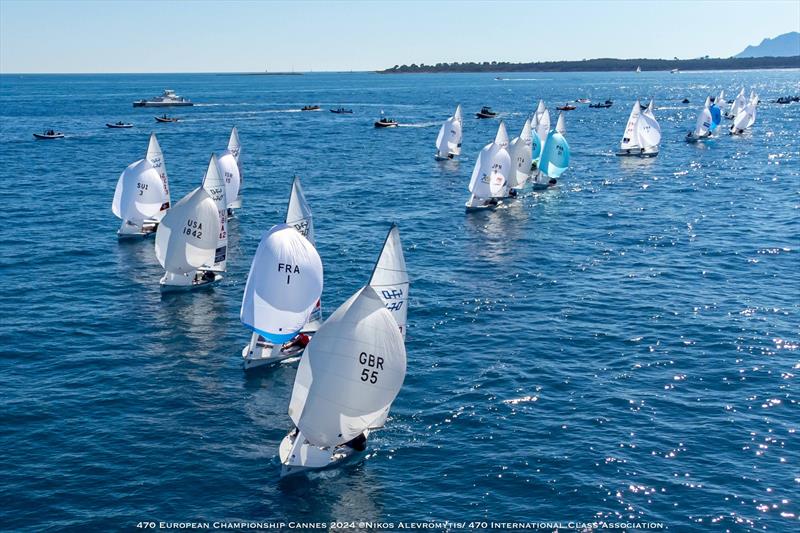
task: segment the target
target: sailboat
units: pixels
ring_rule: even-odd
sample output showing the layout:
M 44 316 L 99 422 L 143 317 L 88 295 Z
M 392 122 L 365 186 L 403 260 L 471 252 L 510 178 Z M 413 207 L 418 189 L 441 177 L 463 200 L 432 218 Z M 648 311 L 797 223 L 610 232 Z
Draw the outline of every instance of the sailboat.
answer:
M 754 93 L 752 93 L 747 103 L 738 112 L 730 129 L 730 135 L 738 135 L 742 133 L 753 125 L 756 119 L 756 109 L 758 100 L 758 96 Z
M 369 284 L 359 290 L 335 311 L 322 326 L 310 343 L 298 368 L 288 412 L 296 427 L 280 443 L 281 477 L 334 466 L 361 455 L 365 450 L 370 432 L 383 427 L 392 404 L 402 386 L 406 371 L 406 354 L 404 340 L 408 280 L 397 227 L 392 225 Z
M 524 191 L 528 185 L 528 182 L 531 176 L 533 135 L 531 125 L 531 120 L 527 119 L 519 136 L 512 140 L 509 146 L 509 153 L 511 161 L 511 169 L 509 175 L 509 195 L 513 197 Z
M 725 115 L 725 118 L 730 119 L 734 119 L 742 109 L 746 106 L 747 102 L 745 95 L 744 87 L 742 87 L 732 103 L 728 111 Z
M 117 235 L 120 239 L 152 235 L 156 230 L 159 221 L 170 206 L 170 196 L 166 168 L 162 151 L 155 134 L 151 133 L 145 158 L 136 161 L 128 166 L 119 177 L 112 203 L 112 212 L 123 221 Z
M 641 69 L 640 66 L 637 66 L 635 71 L 637 74 L 641 73 Z
M 637 99 L 629 116 L 617 156 L 654 157 L 658 155 L 661 136 L 660 127 L 654 115 L 653 108 L 653 100 L 642 112 L 642 107 Z
M 462 142 L 462 109 L 459 103 L 454 113 L 441 127 L 437 136 L 436 145 L 437 150 L 434 158 L 438 161 L 446 161 L 460 155 Z
M 551 121 L 549 112 L 546 108 L 543 100 L 540 100 L 532 118 L 531 125 L 532 130 L 535 134 L 532 139 L 532 162 L 531 171 L 537 170 L 541 155 L 543 146 L 549 133 L 551 125 Z
M 712 115 L 710 107 L 710 98 L 707 97 L 703 107 L 698 115 L 694 130 L 688 133 L 685 141 L 693 143 L 711 136 L 712 126 Z
M 256 275 L 260 277 L 253 280 L 251 295 L 245 288 L 245 296 L 242 302 L 242 322 L 253 331 L 249 343 L 241 350 L 245 370 L 278 363 L 291 357 L 296 357 L 302 354 L 308 337 L 318 330 L 322 322 L 322 309 L 320 303 L 320 297 L 322 293 L 322 264 L 314 246 L 314 221 L 299 180 L 296 176 L 293 182 L 284 226 L 294 230 L 302 240 L 296 239 L 303 246 L 294 251 L 301 254 L 310 265 L 303 268 L 309 272 L 308 279 L 299 286 L 303 289 L 317 279 L 310 275 L 316 272 L 316 265 L 319 260 L 319 292 L 311 285 L 316 298 L 309 306 L 307 299 L 299 293 L 297 299 L 290 292 L 283 296 L 269 293 L 270 287 L 260 278 L 265 269 L 272 268 L 265 244 L 266 236 L 262 239 L 250 270 L 247 283 L 251 286 L 251 278 Z M 280 309 L 305 309 L 305 318 L 289 338 L 266 334 L 259 323 L 270 323 L 275 319 L 277 311 L 270 311 L 256 302 L 268 300 L 279 296 L 283 299 Z M 307 249 L 306 243 L 315 251 L 312 255 Z M 281 291 L 288 290 L 281 282 L 279 287 Z M 245 307 L 250 313 L 245 321 Z M 292 280 L 287 277 L 287 285 Z M 289 265 L 297 264 L 289 261 Z
M 241 207 L 241 193 L 242 171 L 240 158 L 241 150 L 241 146 L 238 134 L 237 128 L 233 126 L 227 148 L 218 158 L 218 165 L 224 181 L 226 192 L 227 206 L 226 204 L 227 213 L 230 218 L 233 214 L 233 210 Z
M 156 233 L 155 250 L 157 259 L 166 271 L 159 284 L 163 292 L 187 290 L 208 286 L 222 279 L 221 272 L 226 271 L 227 249 L 227 225 L 225 187 L 218 168 L 216 155 L 212 155 L 201 186 L 190 193 L 164 215 Z
M 564 115 L 560 112 L 555 128 L 549 132 L 544 145 L 537 174 L 534 180 L 534 190 L 540 190 L 555 186 L 557 179 L 568 169 L 570 160 L 570 148 L 565 136 L 566 131 Z
M 487 144 L 478 155 L 468 188 L 471 194 L 465 205 L 467 212 L 485 209 L 495 208 L 502 202 L 501 198 L 508 196 L 508 178 L 511 168 L 511 160 L 507 149 L 509 142 L 505 124 L 501 120 L 494 142 Z

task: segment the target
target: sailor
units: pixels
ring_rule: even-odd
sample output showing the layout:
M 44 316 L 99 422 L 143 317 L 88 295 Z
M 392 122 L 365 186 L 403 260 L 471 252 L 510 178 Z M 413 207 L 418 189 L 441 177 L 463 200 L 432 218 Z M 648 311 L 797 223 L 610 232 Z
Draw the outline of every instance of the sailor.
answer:
M 300 333 L 292 339 L 286 343 L 282 345 L 282 351 L 286 351 L 296 346 L 304 349 L 307 346 L 311 339 L 309 335 L 302 333 Z
M 557 181 L 555 178 L 551 178 L 548 182 L 548 187 L 555 187 L 557 183 Z
M 366 448 L 367 439 L 363 432 L 356 437 L 348 442 L 344 443 L 344 445 L 349 447 L 356 451 L 364 451 Z

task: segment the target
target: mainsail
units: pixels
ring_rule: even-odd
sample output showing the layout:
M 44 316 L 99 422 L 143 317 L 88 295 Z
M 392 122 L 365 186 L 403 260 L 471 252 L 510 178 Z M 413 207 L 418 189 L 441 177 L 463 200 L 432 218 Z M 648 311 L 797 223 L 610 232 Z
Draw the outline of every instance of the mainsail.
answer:
M 241 167 L 239 161 L 240 148 L 238 133 L 235 126 L 232 131 L 227 150 L 222 153 L 218 160 L 218 166 L 222 177 L 224 181 L 226 201 L 226 208 L 240 207 Z M 236 200 L 239 199 L 238 206 Z
M 214 264 L 210 270 L 221 272 L 226 271 L 227 247 L 228 236 L 227 233 L 227 200 L 226 196 L 227 190 L 219 169 L 216 155 L 212 155 L 201 187 L 206 190 L 214 201 L 218 211 L 220 222 L 220 227 L 218 235 L 217 247 L 215 253 Z
M 398 228 L 396 224 L 392 224 L 385 241 L 379 257 L 375 265 L 369 284 L 374 289 L 394 318 L 404 339 L 406 332 L 409 283 L 409 279 L 407 271 Z
M 163 190 L 166 200 L 161 207 L 161 211 L 162 213 L 168 209 L 170 205 L 170 196 L 167 172 L 166 166 L 162 150 L 158 141 L 155 133 L 151 133 L 149 141 L 148 148 L 145 158 L 150 162 L 153 167 L 160 175 L 163 185 Z
M 637 99 L 634 104 L 628 119 L 620 146 L 622 150 L 627 150 L 640 147 L 637 133 L 637 125 L 641 112 L 641 106 L 639 100 Z

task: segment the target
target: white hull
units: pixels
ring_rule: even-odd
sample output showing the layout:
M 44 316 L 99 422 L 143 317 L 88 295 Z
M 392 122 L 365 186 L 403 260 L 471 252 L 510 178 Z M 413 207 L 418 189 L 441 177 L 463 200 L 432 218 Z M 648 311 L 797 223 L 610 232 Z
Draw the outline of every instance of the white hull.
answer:
M 245 371 L 261 367 L 277 364 L 291 358 L 298 358 L 303 355 L 304 347 L 295 347 L 287 351 L 281 350 L 275 353 L 273 344 L 266 343 L 266 344 L 258 344 L 251 350 L 251 344 L 245 345 L 242 350 L 243 366 Z
M 481 199 L 473 197 L 469 197 L 471 198 L 465 203 L 465 209 L 467 213 L 476 212 L 495 209 L 500 206 L 503 205 L 503 201 L 499 199 L 495 199 L 497 203 L 486 203 L 488 200 Z
M 160 289 L 162 293 L 178 292 L 182 292 L 209 287 L 223 279 L 222 275 L 218 273 L 214 273 L 214 278 L 209 280 L 199 279 L 201 280 L 194 279 L 189 283 L 175 283 L 168 279 L 169 274 L 165 274 L 160 281 Z
M 351 459 L 361 456 L 365 451 L 359 451 L 344 445 L 325 449 L 314 446 L 307 442 L 298 431 L 296 435 L 294 430 L 284 437 L 279 446 L 279 455 L 281 463 L 281 478 L 308 472 L 337 466 Z M 365 437 L 369 437 L 369 430 L 364 430 Z
M 616 156 L 625 157 L 638 157 L 642 158 L 655 157 L 658 155 L 659 151 L 657 147 L 645 149 L 638 148 L 624 149 L 620 149 L 616 154 Z
M 158 225 L 158 221 L 145 221 L 141 228 L 131 223 L 124 221 L 117 233 L 119 240 L 132 239 L 140 239 L 155 235 Z

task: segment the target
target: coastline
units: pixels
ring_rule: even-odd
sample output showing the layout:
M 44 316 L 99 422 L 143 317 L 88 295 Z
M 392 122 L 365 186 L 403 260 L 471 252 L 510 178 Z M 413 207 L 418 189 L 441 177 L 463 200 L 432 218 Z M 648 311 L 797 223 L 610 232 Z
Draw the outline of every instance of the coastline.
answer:
M 624 59 L 602 58 L 577 61 L 560 61 L 521 63 L 498 62 L 438 63 L 434 65 L 396 65 L 392 68 L 376 71 L 379 74 L 440 73 L 464 73 L 487 72 L 499 73 L 520 72 L 631 72 L 640 67 L 642 72 L 655 71 L 669 71 L 675 69 L 682 71 L 690 71 L 784 69 L 800 68 L 800 55 L 784 57 L 737 58 L 719 59 L 706 58 L 682 60 L 652 59 Z

